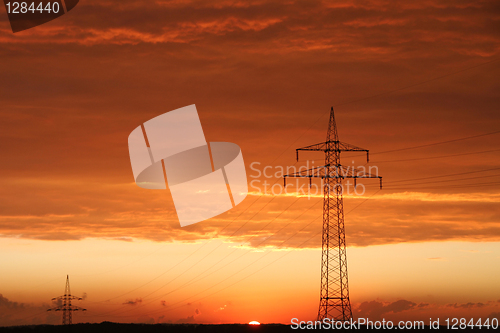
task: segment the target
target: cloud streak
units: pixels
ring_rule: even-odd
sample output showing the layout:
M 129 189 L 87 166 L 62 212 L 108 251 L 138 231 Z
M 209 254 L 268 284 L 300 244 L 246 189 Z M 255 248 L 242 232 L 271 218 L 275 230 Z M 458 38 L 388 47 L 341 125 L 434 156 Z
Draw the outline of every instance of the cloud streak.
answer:
M 176 241 L 192 242 L 197 240 L 217 238 L 258 248 L 316 248 L 320 246 L 321 216 L 321 198 L 269 197 L 255 197 L 245 202 L 236 209 L 188 228 L 180 228 L 168 191 L 147 191 L 136 188 L 135 184 L 110 185 L 94 183 L 75 183 L 55 185 L 50 183 L 32 181 L 28 187 L 32 195 L 19 204 L 18 198 L 22 195 L 5 194 L 2 199 L 4 216 L 0 216 L 0 233 L 5 237 L 17 237 L 48 240 L 74 240 L 92 237 L 131 241 L 135 238 L 169 242 Z M 345 204 L 347 239 L 350 246 L 362 246 L 409 242 L 453 240 L 486 241 L 500 240 L 500 225 L 497 218 L 500 214 L 497 194 L 464 194 L 394 193 L 362 201 L 358 198 L 346 197 Z M 232 223 L 236 220 L 246 224 L 241 228 Z M 67 196 L 68 191 L 72 193 L 71 197 Z M 483 214 L 475 213 L 479 209 Z M 30 212 L 24 207 L 31 207 Z M 96 191 L 101 195 L 93 195 Z

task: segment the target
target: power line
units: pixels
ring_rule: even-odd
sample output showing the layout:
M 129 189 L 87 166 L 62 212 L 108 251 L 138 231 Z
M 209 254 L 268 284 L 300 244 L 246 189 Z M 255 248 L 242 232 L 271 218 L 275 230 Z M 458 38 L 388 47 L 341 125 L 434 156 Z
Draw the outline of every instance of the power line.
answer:
M 172 279 L 166 284 L 145 296 L 144 298 L 149 296 L 162 289 L 169 284 L 185 273 L 190 269 L 206 258 L 210 254 L 223 244 L 219 244 L 217 247 L 196 263 L 183 272 Z M 258 231 L 265 229 L 269 225 L 277 218 L 289 209 L 299 198 L 295 198 L 297 199 L 291 204 L 277 216 L 272 220 L 270 221 L 264 226 Z M 220 260 L 217 263 L 213 264 L 207 269 L 203 272 L 197 275 L 196 277 L 211 269 L 217 265 L 228 257 L 237 250 L 235 249 Z M 170 291 L 169 293 L 163 294 L 159 296 L 154 298 L 149 302 L 140 305 L 139 307 L 145 306 L 171 293 Z M 112 313 L 116 311 L 120 311 L 120 309 L 115 309 L 104 314 Z M 129 309 L 118 313 L 128 312 L 134 309 Z M 251 218 L 253 219 L 261 210 L 265 208 L 265 206 Z M 256 236 L 253 236 L 248 239 L 245 241 L 248 242 Z M 185 285 L 177 288 L 179 289 Z M 221 270 L 220 268 L 215 271 Z M 228 264 L 226 265 L 222 267 L 226 267 Z M 209 275 L 213 273 L 212 271 Z M 277 197 L 275 196 L 273 199 Z
M 196 300 L 196 302 L 211 296 L 218 293 L 239 283 L 281 259 L 293 251 L 286 252 L 286 253 L 272 262 L 261 268 L 253 272 L 232 284 L 221 289 L 211 294 Z M 281 248 L 287 242 L 299 233 L 322 217 L 319 217 L 314 219 L 301 229 L 284 241 L 282 243 L 279 247 Z M 365 199 L 360 203 L 345 214 L 346 216 L 366 202 L 380 191 L 379 189 L 369 197 Z M 231 277 L 242 271 L 255 263 L 271 252 L 267 252 L 265 255 L 257 259 L 236 273 L 231 276 Z M 299 245 L 299 249 L 300 248 L 319 235 L 322 232 L 318 232 L 304 242 Z M 178 302 L 173 305 L 184 302 L 189 299 L 203 293 L 212 288 L 210 287 L 188 298 Z M 172 310 L 183 306 L 173 308 L 167 309 L 163 309 L 152 313 L 156 313 L 168 310 Z
M 384 186 L 384 189 L 392 188 L 408 188 L 408 186 L 427 184 L 432 184 L 446 182 L 451 182 L 467 180 L 472 179 L 479 179 L 500 176 L 500 174 L 493 174 L 495 175 L 490 175 L 473 177 L 459 178 L 455 179 L 443 180 L 435 181 L 423 182 L 415 183 L 403 184 L 389 185 Z M 366 187 L 373 187 L 373 185 L 363 185 Z
M 201 262 L 202 260 L 206 259 L 209 255 L 222 246 L 222 244 L 219 244 L 206 255 L 195 263 L 189 267 L 172 279 L 166 284 L 161 287 L 155 291 L 153 293 L 161 289 L 175 280 L 181 276 Z M 235 231 L 233 233 L 231 236 L 234 236 L 238 231 L 242 229 L 242 227 L 252 220 L 256 216 L 276 198 L 274 195 L 270 201 L 265 204 L 262 208 L 249 219 Z M 120 311 L 120 309 L 116 309 L 105 313 L 103 315 L 115 312 L 116 311 Z M 142 307 L 150 303 L 144 303 L 146 304 L 141 304 Z M 219 232 L 219 233 L 225 229 L 229 224 Z M 146 297 L 152 294 L 150 292 Z M 160 275 L 167 274 L 165 272 Z M 154 279 L 155 280 L 161 276 L 159 276 Z M 150 283 L 150 282 L 146 283 L 145 285 Z M 198 251 L 198 250 L 193 253 L 191 255 Z M 179 262 L 176 266 L 181 263 Z M 141 287 L 134 289 L 136 290 Z M 257 201 L 255 199 L 254 203 Z M 264 228 L 264 227 L 260 229 L 262 230 Z M 131 292 L 127 292 L 127 294 Z M 164 296 L 162 295 L 160 298 Z
M 500 131 L 495 131 L 497 132 L 492 132 L 478 135 L 460 138 L 455 139 L 451 140 L 443 141 L 436 142 L 424 145 L 408 147 L 397 149 L 385 151 L 370 153 L 371 155 L 408 150 L 425 147 L 438 145 L 448 143 L 470 139 L 485 136 L 496 134 L 500 133 Z M 500 149 L 491 150 L 476 152 L 465 153 L 450 155 L 445 155 L 433 157 L 419 158 L 398 160 L 376 161 L 377 163 L 388 162 L 410 161 L 430 159 L 458 156 L 477 154 L 499 151 Z M 365 156 L 364 154 L 362 155 L 352 155 L 351 157 Z M 314 161 L 323 161 L 323 159 L 315 159 Z
M 481 170 L 466 172 L 459 173 L 449 174 L 434 176 L 418 178 L 400 180 L 385 182 L 384 181 L 384 186 L 385 184 L 389 184 L 405 182 L 417 180 L 422 180 L 440 178 L 453 176 L 460 175 L 470 174 L 484 172 L 496 170 L 500 170 L 500 166 L 495 168 L 485 169 Z
M 167 273 L 171 270 L 179 265 L 210 243 L 210 242 L 205 243 L 196 250 L 183 259 L 178 262 L 173 266 L 156 277 L 142 285 L 136 288 L 118 296 L 113 297 L 106 300 L 100 301 L 101 302 L 109 301 L 109 300 L 118 298 L 126 295 L 143 287 L 156 280 L 160 277 Z M 231 221 L 226 224 L 226 226 L 221 229 L 218 233 L 219 234 L 227 228 L 238 218 L 249 209 L 258 201 L 263 197 L 259 197 L 236 217 Z M 232 235 L 233 235 L 246 225 L 249 221 L 259 213 L 269 204 L 277 197 L 273 197 L 270 201 L 265 204 L 261 209 L 236 230 Z M 207 254 L 206 256 L 192 265 L 188 268 L 182 273 L 180 275 L 184 274 L 187 271 L 198 264 L 202 260 L 208 256 Z M 219 248 L 223 244 L 219 244 L 216 248 L 209 252 L 210 255 L 212 253 Z M 278 180 L 277 180 L 272 184 L 274 185 Z M 94 303 L 99 303 L 98 301 Z
M 500 131 L 496 131 L 494 132 L 493 132 L 477 135 L 461 138 L 450 140 L 438 142 L 422 145 L 415 146 L 404 148 L 390 150 L 372 153 L 373 155 L 378 154 L 383 154 L 387 153 L 400 151 L 414 149 L 432 146 L 454 142 L 470 139 L 475 138 L 491 135 L 497 134 L 500 133 Z
M 227 263 L 223 266 L 218 268 L 210 273 L 197 280 L 194 280 L 198 277 L 211 269 L 217 265 L 238 250 L 234 249 L 233 251 L 224 257 L 216 263 L 190 280 L 181 286 L 176 288 L 161 296 L 162 297 L 172 293 L 196 282 L 197 282 L 226 267 L 235 261 L 240 259 L 244 256 L 250 252 L 246 252 Z M 313 207 L 322 201 L 318 201 L 310 207 L 304 211 L 294 219 L 275 232 L 275 233 L 258 244 L 260 246 L 271 238 L 278 233 L 287 227 L 300 217 L 303 215 Z M 265 228 L 284 212 L 294 205 L 299 198 L 297 198 L 291 205 L 271 221 L 267 224 L 261 230 L 265 229 Z M 253 238 L 257 237 L 257 235 L 253 235 L 249 240 L 244 241 L 249 243 Z
M 299 198 L 296 199 L 296 200 L 292 202 L 289 206 L 273 219 L 271 220 L 263 227 L 259 231 L 263 230 L 273 222 L 291 207 L 292 207 Z M 216 263 L 200 274 L 202 274 L 214 267 L 219 263 L 224 260 L 237 250 L 235 249 L 230 253 L 228 254 Z M 171 282 L 178 278 L 181 275 L 179 275 L 174 279 L 170 280 L 167 284 L 157 289 L 144 297 L 147 297 L 162 289 Z M 246 242 L 250 242 L 250 241 L 257 236 L 253 235 L 250 239 L 246 240 Z M 165 296 L 169 293 L 158 296 L 155 300 Z M 205 259 L 208 255 L 198 261 L 198 263 Z M 184 274 L 187 270 L 182 273 Z M 190 266 L 193 267 L 195 266 Z M 144 304 L 145 305 L 148 303 Z
M 495 175 L 490 175 L 473 177 L 461 178 L 455 179 L 441 180 L 429 182 L 424 182 L 407 184 L 403 184 L 400 186 L 410 186 L 424 184 L 433 184 L 437 183 L 450 182 L 466 180 L 473 179 L 480 179 L 484 178 L 495 177 L 500 176 L 500 174 L 493 174 Z M 391 187 L 390 184 L 389 187 Z
M 475 152 L 463 153 L 459 154 L 445 155 L 430 157 L 415 158 L 409 159 L 391 160 L 373 161 L 373 163 L 379 163 L 400 162 L 409 161 L 426 160 L 435 159 L 452 157 L 470 155 L 480 154 L 492 152 L 500 151 L 500 149 L 492 149 L 494 150 L 490 150 Z
M 365 97 L 334 105 L 332 107 L 337 107 L 362 101 L 369 99 L 378 97 L 418 86 L 447 77 L 454 75 L 473 69 L 493 63 L 499 61 L 500 57 L 492 59 L 493 60 L 469 67 L 453 72 L 439 76 L 423 81 L 392 90 L 369 96 Z M 278 159 L 280 157 L 289 149 L 307 132 L 323 117 L 322 113 L 317 119 L 292 142 L 283 152 L 278 155 Z
M 500 184 L 500 182 L 484 182 L 482 183 L 460 184 L 443 185 L 439 186 L 422 186 L 412 187 L 404 186 L 406 187 L 401 186 L 397 187 L 388 187 L 387 189 L 391 190 L 404 189 L 408 190 L 417 189 L 438 189 L 447 188 L 445 189 L 452 188 L 456 189 L 459 188 L 484 187 L 491 186 L 495 186 Z

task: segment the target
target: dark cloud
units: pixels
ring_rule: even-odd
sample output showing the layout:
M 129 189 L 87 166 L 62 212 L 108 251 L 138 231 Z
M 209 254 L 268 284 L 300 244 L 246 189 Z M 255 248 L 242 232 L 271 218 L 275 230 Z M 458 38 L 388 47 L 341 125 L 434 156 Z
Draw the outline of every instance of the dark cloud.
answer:
M 468 309 L 473 308 L 481 308 L 487 305 L 483 304 L 485 303 L 476 303 L 469 302 L 469 303 L 458 304 L 458 303 L 450 304 L 446 305 L 449 307 L 458 308 Z
M 196 308 L 193 315 L 189 316 L 186 318 L 182 318 L 176 321 L 176 323 L 192 323 L 196 322 L 196 317 L 200 315 L 201 313 L 201 311 L 197 308 Z M 187 306 L 191 306 L 193 304 L 191 303 L 187 303 Z
M 0 294 L 0 326 L 30 325 L 49 324 L 56 324 L 60 322 L 60 316 L 46 310 L 50 308 L 48 304 L 37 305 L 13 301 L 10 300 L 6 297 Z
M 487 317 L 487 318 L 491 319 L 495 318 L 499 320 L 500 320 L 500 312 L 494 312 L 490 313 Z
M 396 321 L 399 320 L 407 320 L 410 318 L 422 318 L 418 320 L 423 320 L 428 316 L 433 317 L 448 318 L 464 316 L 466 314 L 474 313 L 482 318 L 494 318 L 500 313 L 496 312 L 491 313 L 491 311 L 496 311 L 496 306 L 494 301 L 488 301 L 484 303 L 457 303 L 444 305 L 436 303 L 417 303 L 407 300 L 400 300 L 393 302 L 378 300 L 366 301 L 359 304 L 353 304 L 353 314 L 354 318 L 367 318 L 371 320 L 379 320 L 383 319 Z
M 128 300 L 121 304 L 126 305 L 132 305 L 132 306 L 142 303 L 142 298 L 137 298 L 134 300 Z
M 177 320 L 176 323 L 194 323 L 195 321 L 194 315 L 190 316 L 186 317 L 188 318 L 182 318 Z
M 390 313 L 398 313 L 404 311 L 410 310 L 415 308 L 417 304 L 413 302 L 405 300 L 400 300 L 390 303 L 385 303 L 377 301 L 373 301 L 365 302 L 361 303 L 353 313 L 355 317 L 369 318 L 372 319 L 378 319 L 382 318 L 382 315 Z
M 15 309 L 15 310 L 20 309 L 24 309 L 25 307 L 24 303 L 22 303 L 14 302 L 10 301 L 1 294 L 0 295 L 0 308 Z

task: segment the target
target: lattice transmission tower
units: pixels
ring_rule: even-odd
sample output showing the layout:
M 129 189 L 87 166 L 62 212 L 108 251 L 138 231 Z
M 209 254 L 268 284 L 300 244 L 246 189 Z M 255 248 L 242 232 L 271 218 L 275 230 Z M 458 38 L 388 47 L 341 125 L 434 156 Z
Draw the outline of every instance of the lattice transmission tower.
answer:
M 342 166 L 340 162 L 340 152 L 365 151 L 367 155 L 367 164 L 369 160 L 369 151 L 359 147 L 339 141 L 333 108 L 332 106 L 330 115 L 327 134 L 325 142 L 296 149 L 296 158 L 299 159 L 299 151 L 323 151 L 325 155 L 325 165 L 307 170 L 290 174 L 284 176 L 285 186 L 287 177 L 309 178 L 310 182 L 312 178 L 321 178 L 323 183 L 323 215 L 321 277 L 320 301 L 318 315 L 318 321 L 327 318 L 336 321 L 349 321 L 352 317 L 352 313 L 349 296 L 346 248 L 343 203 L 343 178 L 353 178 L 355 187 L 357 178 L 378 178 L 380 182 L 380 188 L 382 188 L 382 177 L 368 173 L 363 170 Z
M 64 295 L 57 297 L 51 299 L 54 301 L 56 300 L 62 303 L 56 307 L 46 310 L 49 311 L 62 311 L 62 325 L 72 325 L 72 311 L 86 311 L 86 309 L 77 306 L 73 306 L 71 303 L 72 300 L 82 300 L 82 298 L 71 295 L 70 288 L 69 279 L 69 275 L 67 275 L 65 290 Z

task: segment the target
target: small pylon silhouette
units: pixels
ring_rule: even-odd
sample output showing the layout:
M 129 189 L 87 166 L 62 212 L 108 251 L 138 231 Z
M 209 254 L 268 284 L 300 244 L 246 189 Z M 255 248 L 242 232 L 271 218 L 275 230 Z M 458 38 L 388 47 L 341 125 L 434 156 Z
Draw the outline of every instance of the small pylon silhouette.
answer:
M 86 311 L 86 309 L 77 306 L 73 306 L 71 303 L 72 300 L 82 300 L 81 297 L 72 296 L 70 292 L 69 275 L 67 275 L 65 290 L 64 295 L 57 297 L 51 299 L 54 300 L 60 300 L 62 304 L 56 307 L 46 310 L 49 311 L 62 311 L 62 325 L 68 325 L 72 324 L 72 311 Z

